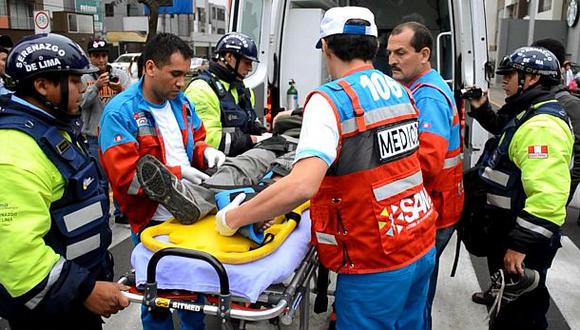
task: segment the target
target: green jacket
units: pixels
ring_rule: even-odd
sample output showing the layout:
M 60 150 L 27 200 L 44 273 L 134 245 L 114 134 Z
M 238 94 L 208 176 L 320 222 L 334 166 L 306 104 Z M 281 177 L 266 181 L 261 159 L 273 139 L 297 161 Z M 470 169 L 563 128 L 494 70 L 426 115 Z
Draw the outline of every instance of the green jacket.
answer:
M 0 240 L 4 244 L 0 255 L 0 282 L 13 297 L 21 296 L 39 284 L 49 273 L 60 258 L 43 240 L 51 226 L 50 205 L 61 198 L 64 192 L 65 183 L 61 174 L 32 138 L 26 134 L 15 130 L 4 130 L 0 131 L 0 141 L 3 141 L 0 153 Z
M 194 104 L 196 112 L 201 119 L 206 130 L 206 143 L 215 148 L 224 151 L 222 140 L 226 135 L 222 127 L 221 118 L 221 109 L 218 96 L 207 82 L 201 79 L 197 79 L 192 81 L 185 91 L 185 94 L 188 98 Z M 240 134 L 232 134 L 227 138 L 233 140 L 229 142 L 233 145 L 232 152 L 227 154 L 237 154 L 234 149 L 238 149 L 235 145 L 240 145 L 244 149 L 248 144 L 252 145 L 250 134 L 245 134 L 238 132 Z M 237 90 L 233 87 L 230 92 L 237 103 L 239 100 Z M 229 83 L 219 80 L 225 89 L 229 90 Z M 251 102 L 253 107 L 255 104 L 255 99 L 253 91 L 251 91 Z
M 509 159 L 522 171 L 521 178 L 523 187 L 527 197 L 525 203 L 524 211 L 536 217 L 544 219 L 559 226 L 563 225 L 566 217 L 566 203 L 568 198 L 570 183 L 570 167 L 574 138 L 569 126 L 563 120 L 547 114 L 540 114 L 529 119 L 518 128 L 509 146 Z M 531 148 L 537 146 L 547 146 L 547 155 L 535 155 Z

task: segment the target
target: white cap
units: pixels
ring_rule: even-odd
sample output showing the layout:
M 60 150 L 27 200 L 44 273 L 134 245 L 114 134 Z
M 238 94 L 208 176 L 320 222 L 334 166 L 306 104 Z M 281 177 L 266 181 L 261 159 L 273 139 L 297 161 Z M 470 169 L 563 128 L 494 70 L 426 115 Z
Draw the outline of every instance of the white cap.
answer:
M 334 7 L 325 12 L 320 28 L 320 39 L 316 45 L 316 48 L 321 48 L 321 42 L 322 38 L 332 35 L 342 34 L 363 35 L 368 35 L 376 37 L 378 35 L 373 13 L 368 8 L 351 6 L 352 7 Z M 348 21 L 353 19 L 369 21 L 370 26 L 361 25 L 347 24 Z

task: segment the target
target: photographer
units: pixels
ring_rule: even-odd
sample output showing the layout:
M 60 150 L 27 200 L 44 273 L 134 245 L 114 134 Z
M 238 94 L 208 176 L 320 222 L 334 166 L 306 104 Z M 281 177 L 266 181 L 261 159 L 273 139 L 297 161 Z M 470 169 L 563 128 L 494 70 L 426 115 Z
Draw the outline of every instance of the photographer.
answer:
M 92 68 L 98 69 L 97 73 L 86 74 L 82 76 L 82 81 L 86 88 L 83 94 L 81 106 L 82 110 L 81 114 L 83 123 L 82 133 L 87 140 L 90 155 L 96 158 L 102 168 L 98 154 L 98 127 L 101 117 L 104 108 L 111 99 L 129 86 L 130 80 L 126 72 L 112 67 L 108 62 L 109 52 L 111 45 L 103 40 L 93 40 L 88 43 L 87 49 Z M 115 202 L 115 223 L 127 223 L 125 216 L 121 215 Z

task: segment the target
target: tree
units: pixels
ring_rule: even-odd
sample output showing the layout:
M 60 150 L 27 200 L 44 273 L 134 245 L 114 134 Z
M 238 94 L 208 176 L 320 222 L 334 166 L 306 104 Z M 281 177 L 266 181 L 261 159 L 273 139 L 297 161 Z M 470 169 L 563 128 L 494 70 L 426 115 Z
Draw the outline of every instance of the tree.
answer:
M 137 0 L 138 2 L 143 4 L 148 7 L 149 11 L 148 22 L 148 33 L 147 37 L 146 42 L 148 42 L 156 35 L 157 31 L 158 20 L 159 12 L 159 0 Z

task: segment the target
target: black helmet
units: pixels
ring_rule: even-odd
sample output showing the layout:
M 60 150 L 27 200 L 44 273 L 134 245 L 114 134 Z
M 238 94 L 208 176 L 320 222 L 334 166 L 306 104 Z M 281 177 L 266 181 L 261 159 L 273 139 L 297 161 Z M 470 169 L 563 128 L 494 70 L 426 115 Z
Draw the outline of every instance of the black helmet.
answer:
M 558 80 L 560 79 L 560 65 L 556 57 L 553 53 L 546 49 L 538 47 L 521 47 L 513 52 L 511 55 L 505 57 L 500 63 L 496 72 L 497 74 L 502 75 L 510 72 L 517 71 L 529 74 L 535 74 Z
M 95 52 L 106 52 L 108 53 L 111 47 L 111 45 L 104 40 L 100 39 L 94 39 L 96 40 L 91 40 L 87 45 L 87 51 L 89 54 Z
M 9 53 L 13 45 L 12 39 L 7 35 L 0 35 L 0 52 Z
M 67 37 L 57 34 L 49 33 L 47 34 L 39 34 L 30 36 L 23 39 L 13 48 L 8 57 L 6 63 L 6 72 L 10 79 L 16 84 L 41 73 L 57 72 L 83 74 L 95 72 L 99 70 L 95 68 L 90 68 L 89 60 L 79 45 Z
M 216 46 L 216 52 L 218 55 L 222 55 L 227 52 L 230 52 L 241 56 L 252 61 L 259 62 L 258 57 L 258 53 L 256 45 L 254 41 L 248 36 L 244 34 L 236 32 L 232 32 L 223 36 L 218 42 Z
M 15 89 L 18 84 L 33 78 L 40 74 L 54 72 L 59 72 L 61 91 L 61 104 L 56 105 L 51 102 L 34 90 L 24 92 L 37 99 L 50 108 L 58 112 L 67 113 L 69 95 L 68 90 L 68 81 L 70 73 L 79 75 L 97 72 L 98 68 L 91 68 L 87 57 L 79 45 L 67 37 L 57 34 L 49 33 L 47 34 L 39 34 L 26 37 L 16 44 L 8 56 L 6 63 L 7 85 L 10 89 Z

